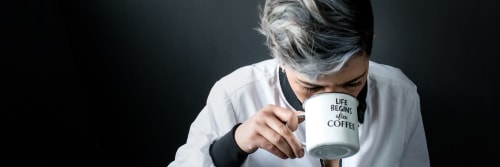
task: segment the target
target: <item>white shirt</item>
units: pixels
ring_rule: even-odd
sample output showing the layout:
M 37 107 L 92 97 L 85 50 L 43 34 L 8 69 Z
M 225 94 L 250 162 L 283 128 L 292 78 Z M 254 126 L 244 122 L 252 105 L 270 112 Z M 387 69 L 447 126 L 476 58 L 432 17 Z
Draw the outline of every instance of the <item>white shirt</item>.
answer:
M 419 98 L 416 85 L 404 75 L 401 70 L 387 65 L 379 64 L 370 60 L 368 74 L 368 85 L 366 101 L 367 106 L 363 123 L 359 126 L 360 150 L 355 155 L 342 159 L 342 167 L 429 167 L 430 163 L 424 129 L 421 115 Z M 214 167 L 209 151 L 210 144 L 230 131 L 234 125 L 245 121 L 267 104 L 272 104 L 296 110 L 287 101 L 281 89 L 278 75 L 279 69 L 277 62 L 273 58 L 258 63 L 242 67 L 217 81 L 211 89 L 205 106 L 191 125 L 186 143 L 177 150 L 175 160 L 167 166 L 172 167 L 180 166 L 191 167 Z M 272 167 L 285 166 L 320 167 L 320 160 L 312 157 L 306 153 L 303 158 L 289 159 L 284 160 L 262 149 L 258 149 L 255 153 L 249 154 L 242 166 L 251 167 Z M 307 120 L 298 126 L 298 128 L 294 133 L 300 141 L 305 141 L 305 126 Z

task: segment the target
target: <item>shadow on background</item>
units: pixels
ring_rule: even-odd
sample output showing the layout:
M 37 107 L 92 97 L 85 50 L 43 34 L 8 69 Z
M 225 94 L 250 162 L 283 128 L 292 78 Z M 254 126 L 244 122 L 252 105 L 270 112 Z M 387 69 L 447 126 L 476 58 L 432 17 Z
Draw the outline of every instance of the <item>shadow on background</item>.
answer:
M 209 90 L 213 83 L 222 76 L 243 65 L 269 58 L 261 36 L 254 30 L 258 22 L 257 7 L 261 1 L 207 1 L 193 0 L 173 1 L 131 0 L 111 1 L 83 0 L 69 1 L 13 1 L 3 5 L 2 15 L 4 22 L 1 40 L 2 93 L 0 110 L 6 114 L 7 159 L 17 166 L 36 165 L 65 166 L 165 166 L 174 159 L 176 149 L 185 142 L 189 126 L 203 106 Z M 488 164 L 493 162 L 498 145 L 498 138 L 494 133 L 500 122 L 495 104 L 499 99 L 499 68 L 493 60 L 497 54 L 500 44 L 498 1 L 488 0 L 473 1 L 455 0 L 434 1 L 430 0 L 412 1 L 372 0 L 375 14 L 376 34 L 372 59 L 401 68 L 417 85 L 421 94 L 422 110 L 433 166 L 459 166 Z

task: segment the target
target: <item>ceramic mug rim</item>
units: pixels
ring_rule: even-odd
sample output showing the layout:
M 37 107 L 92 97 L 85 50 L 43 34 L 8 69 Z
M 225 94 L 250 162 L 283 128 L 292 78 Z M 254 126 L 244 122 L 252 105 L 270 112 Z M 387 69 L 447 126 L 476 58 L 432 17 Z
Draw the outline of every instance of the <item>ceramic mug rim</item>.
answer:
M 358 101 L 358 106 L 359 104 L 359 103 L 358 99 L 354 96 L 350 94 L 342 92 L 320 92 L 322 93 L 318 93 L 311 96 L 304 100 L 303 104 L 302 102 L 302 107 L 304 108 L 307 101 L 309 101 L 309 100 L 314 98 L 320 96 L 327 94 L 341 94 L 346 95 L 352 97 L 357 103 Z

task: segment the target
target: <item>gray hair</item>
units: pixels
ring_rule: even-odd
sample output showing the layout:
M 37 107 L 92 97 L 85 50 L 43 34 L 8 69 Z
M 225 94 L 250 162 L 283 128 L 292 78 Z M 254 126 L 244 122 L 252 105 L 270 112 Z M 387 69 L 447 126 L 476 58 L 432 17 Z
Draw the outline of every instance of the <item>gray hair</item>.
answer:
M 271 52 L 271 56 L 277 59 L 280 64 L 290 68 L 299 73 L 304 75 L 310 79 L 316 80 L 320 75 L 329 74 L 338 71 L 348 59 L 363 52 L 369 56 L 371 53 L 373 34 L 373 17 L 370 0 L 267 0 L 260 14 L 261 19 L 260 26 L 257 30 L 266 37 L 266 44 Z

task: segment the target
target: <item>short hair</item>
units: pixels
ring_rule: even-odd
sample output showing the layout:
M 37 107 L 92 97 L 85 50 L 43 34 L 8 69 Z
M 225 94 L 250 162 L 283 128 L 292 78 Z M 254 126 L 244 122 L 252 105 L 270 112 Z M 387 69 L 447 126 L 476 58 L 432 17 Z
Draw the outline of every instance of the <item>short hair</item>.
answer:
M 280 64 L 291 68 L 295 71 L 306 76 L 314 80 L 324 74 L 329 74 L 338 71 L 343 65 L 348 60 L 354 55 L 360 55 L 364 51 L 368 57 L 371 53 L 373 38 L 373 14 L 370 0 L 267 0 L 264 6 L 264 9 L 260 9 L 260 15 L 261 21 L 257 30 L 266 37 L 266 45 L 268 46 L 271 56 L 277 59 Z

